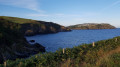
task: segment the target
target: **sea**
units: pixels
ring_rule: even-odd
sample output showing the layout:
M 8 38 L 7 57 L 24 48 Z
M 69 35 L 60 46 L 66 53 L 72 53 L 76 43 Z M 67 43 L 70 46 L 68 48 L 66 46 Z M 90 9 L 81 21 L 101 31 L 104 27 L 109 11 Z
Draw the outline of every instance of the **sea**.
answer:
M 60 48 L 71 48 L 76 46 L 81 45 L 86 43 L 87 44 L 98 41 L 103 40 L 109 39 L 115 37 L 120 36 L 120 28 L 116 28 L 118 29 L 107 29 L 91 30 L 73 30 L 69 32 L 61 32 L 53 34 L 43 34 L 32 36 L 26 37 L 27 41 L 29 42 L 31 40 L 35 40 L 36 43 L 39 43 L 44 46 L 47 52 L 54 52 Z

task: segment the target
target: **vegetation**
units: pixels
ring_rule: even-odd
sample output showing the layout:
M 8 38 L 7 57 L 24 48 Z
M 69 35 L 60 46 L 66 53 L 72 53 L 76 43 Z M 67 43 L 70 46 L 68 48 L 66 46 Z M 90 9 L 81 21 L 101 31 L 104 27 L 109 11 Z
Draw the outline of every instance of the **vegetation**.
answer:
M 100 24 L 94 23 L 87 23 L 83 24 L 79 24 L 70 26 L 68 26 L 68 28 L 73 29 L 115 29 L 115 27 L 109 24 L 105 23 Z
M 35 23 L 37 21 L 34 20 L 21 18 L 13 17 L 4 16 L 0 16 L 0 19 L 4 19 L 10 21 L 14 23 L 24 24 L 25 23 Z
M 104 40 L 96 42 L 94 47 L 93 48 L 92 44 L 85 44 L 73 47 L 74 48 L 67 48 L 66 47 L 65 52 L 64 54 L 62 49 L 57 50 L 56 52 L 52 53 L 51 52 L 42 54 L 40 53 L 36 55 L 29 57 L 31 58 L 25 59 L 16 59 L 15 61 L 9 60 L 6 61 L 8 67 L 118 67 L 120 66 L 119 62 L 120 64 L 120 37 L 114 37 L 116 38 L 105 40 Z M 3 67 L 4 64 L 1 64 L 0 66 Z
M 23 36 L 22 36 L 18 29 L 19 29 L 19 25 L 17 24 L 12 23 L 9 21 L 0 19 L 0 43 L 6 43 L 4 41 L 10 42 L 7 44 L 10 44 L 18 38 L 20 39 L 25 37 Z M 20 37 L 19 38 L 19 36 L 20 36 Z
M 8 59 L 12 59 L 13 60 L 17 58 L 24 58 L 29 56 L 30 55 L 35 54 L 39 52 L 44 52 L 45 48 L 42 46 L 38 46 L 38 44 L 32 45 L 29 44 L 24 37 L 24 36 L 20 31 L 20 25 L 18 23 L 14 23 L 11 21 L 0 18 L 0 63 L 4 63 L 2 62 Z

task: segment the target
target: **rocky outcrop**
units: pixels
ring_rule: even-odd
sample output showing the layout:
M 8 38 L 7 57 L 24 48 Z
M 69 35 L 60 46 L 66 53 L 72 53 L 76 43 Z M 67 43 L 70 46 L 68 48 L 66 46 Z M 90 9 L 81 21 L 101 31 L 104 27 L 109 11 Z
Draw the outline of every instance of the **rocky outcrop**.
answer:
M 38 53 L 37 49 L 38 50 L 42 52 L 45 52 L 45 47 L 38 43 L 36 43 L 31 46 L 36 49 L 36 53 Z
M 117 28 L 109 24 L 105 23 L 98 24 L 96 23 L 86 23 L 84 24 L 80 24 L 69 26 L 68 27 L 68 28 L 73 29 L 114 29 Z

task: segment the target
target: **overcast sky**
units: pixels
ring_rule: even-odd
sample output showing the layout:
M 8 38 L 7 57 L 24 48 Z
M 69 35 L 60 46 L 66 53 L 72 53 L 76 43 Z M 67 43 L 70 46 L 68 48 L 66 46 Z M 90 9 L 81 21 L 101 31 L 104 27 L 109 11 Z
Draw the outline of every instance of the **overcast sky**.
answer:
M 18 17 L 32 19 L 36 20 L 49 21 L 57 23 L 65 26 L 78 24 L 85 23 L 109 23 L 117 27 L 120 27 L 120 0 L 0 0 L 0 16 L 7 16 Z

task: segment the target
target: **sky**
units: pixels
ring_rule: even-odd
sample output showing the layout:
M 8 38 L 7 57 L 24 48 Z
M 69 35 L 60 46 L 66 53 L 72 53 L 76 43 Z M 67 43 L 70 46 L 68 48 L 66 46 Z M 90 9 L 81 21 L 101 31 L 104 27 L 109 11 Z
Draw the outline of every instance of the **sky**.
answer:
M 67 26 L 72 25 L 86 23 L 108 23 L 113 25 L 117 27 L 120 27 L 120 0 L 0 0 L 0 16 L 8 16 L 24 18 L 38 20 L 46 21 L 51 22 L 57 23 L 61 25 Z

